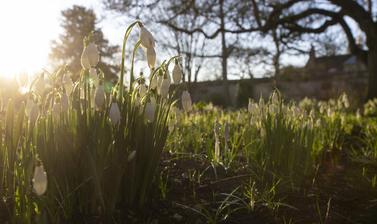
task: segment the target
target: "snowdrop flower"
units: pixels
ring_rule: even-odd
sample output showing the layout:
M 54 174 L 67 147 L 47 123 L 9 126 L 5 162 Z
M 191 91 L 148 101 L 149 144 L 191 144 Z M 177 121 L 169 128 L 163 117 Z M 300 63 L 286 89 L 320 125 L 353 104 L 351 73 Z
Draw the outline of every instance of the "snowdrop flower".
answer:
M 252 106 L 253 104 L 252 99 L 249 98 L 248 105 L 248 112 L 251 113 L 252 113 Z
M 90 68 L 89 71 L 89 76 L 92 80 L 94 86 L 97 86 L 99 84 L 99 80 L 97 72 L 95 68 Z
M 141 45 L 144 47 L 148 49 L 156 47 L 155 46 L 155 41 L 152 34 L 142 25 L 140 25 L 140 37 Z
M 83 50 L 81 57 L 81 63 L 84 69 L 91 69 L 89 68 L 94 67 L 98 64 L 100 55 L 96 45 L 93 43 L 89 43 Z
M 155 102 L 151 101 L 147 103 L 145 107 L 145 116 L 148 122 L 153 122 L 155 117 L 156 106 Z
M 117 103 L 115 102 L 114 101 L 111 105 L 109 114 L 110 118 L 111 121 L 113 125 L 117 125 L 119 123 L 120 119 L 120 111 Z
M 159 89 L 159 94 L 164 98 L 166 98 L 168 94 L 170 86 L 170 80 L 168 79 L 163 79 L 163 80 Z
M 279 97 L 277 93 L 275 91 L 272 95 L 271 99 L 271 103 L 277 105 L 279 102 Z
M 174 67 L 173 70 L 173 80 L 174 84 L 179 84 L 182 78 L 182 72 L 180 67 L 178 63 L 179 62 L 176 62 Z
M 170 74 L 168 69 L 166 69 L 165 71 L 165 75 L 166 79 L 170 82 L 168 83 L 171 84 L 171 80 L 172 82 Z
M 61 97 L 61 103 L 62 109 L 63 111 L 67 111 L 69 106 L 69 102 L 68 97 L 66 93 L 63 93 Z
M 158 77 L 156 73 L 150 81 L 150 89 L 155 89 L 157 87 L 158 81 Z
M 188 91 L 183 91 L 181 98 L 182 106 L 185 111 L 188 112 L 192 110 L 192 102 L 191 97 Z
M 39 196 L 43 195 L 46 192 L 47 188 L 47 175 L 44 169 L 43 165 L 38 165 L 40 166 L 35 167 L 34 173 L 32 181 L 33 185 L 33 189 L 35 193 Z
M 158 90 L 157 88 L 158 92 L 158 94 L 161 87 L 162 83 L 164 79 L 163 75 L 158 75 L 157 80 L 157 86 Z
M 136 150 L 133 150 L 129 155 L 127 160 L 129 161 L 127 162 L 130 162 L 135 158 L 136 154 Z
M 341 99 L 345 108 L 349 108 L 350 106 L 349 102 L 348 97 L 344 92 L 342 95 L 342 98 Z
M 214 127 L 215 143 L 215 159 L 216 161 L 220 161 L 220 146 L 219 133 L 221 129 L 221 127 L 219 123 L 217 122 L 219 121 L 215 121 Z
M 248 111 L 248 112 L 254 115 L 257 115 L 259 111 L 258 109 L 259 109 L 257 104 L 252 102 L 251 98 L 250 100 L 249 98 Z
M 153 69 L 155 67 L 156 59 L 156 53 L 154 49 L 155 48 L 147 48 L 146 51 L 148 65 L 150 69 Z
M 96 89 L 95 94 L 95 105 L 97 109 L 101 109 L 103 107 L 105 100 L 105 94 L 103 85 L 99 85 Z
M 225 142 L 228 142 L 229 140 L 230 131 L 230 127 L 228 122 L 226 122 L 224 126 L 224 134 Z

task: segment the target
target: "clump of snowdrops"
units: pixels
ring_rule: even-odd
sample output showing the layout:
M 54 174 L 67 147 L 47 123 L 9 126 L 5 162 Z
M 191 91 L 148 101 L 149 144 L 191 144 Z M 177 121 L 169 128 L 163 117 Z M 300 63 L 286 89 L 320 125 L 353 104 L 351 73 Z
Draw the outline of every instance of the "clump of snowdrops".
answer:
M 257 103 L 251 98 L 247 109 L 241 109 L 236 111 L 228 110 L 223 110 L 209 104 L 200 108 L 194 106 L 194 113 L 187 114 L 176 111 L 171 114 L 172 118 L 170 126 L 172 131 L 169 136 L 167 148 L 171 151 L 180 154 L 184 153 L 203 154 L 215 164 L 229 168 L 234 163 L 244 163 L 255 168 L 261 175 L 274 176 L 287 182 L 302 183 L 307 179 L 311 180 L 321 162 L 322 154 L 326 151 L 333 151 L 340 150 L 344 139 L 344 135 L 351 131 L 356 116 L 349 118 L 350 111 L 348 97 L 343 94 L 338 99 L 325 102 L 318 102 L 314 100 L 305 99 L 297 103 L 283 100 L 278 91 L 274 92 L 267 101 L 261 98 Z
M 168 133 L 168 118 L 169 112 L 174 103 L 169 66 L 174 61 L 173 78 L 176 87 L 181 82 L 182 76 L 177 57 L 173 57 L 156 67 L 155 42 L 153 36 L 140 21 L 131 24 L 126 31 L 123 44 L 120 78 L 116 84 L 112 86 L 105 82 L 103 72 L 96 67 L 101 59 L 97 47 L 90 37 L 85 40 L 85 46 L 81 56 L 82 69 L 76 82 L 73 82 L 70 74 L 64 67 L 53 74 L 38 76 L 28 87 L 27 99 L 21 102 L 9 101 L 3 109 L 5 116 L 0 117 L 0 186 L 1 204 L 7 208 L 10 223 L 37 223 L 99 222 L 108 223 L 114 220 L 120 209 L 131 207 L 141 207 L 146 202 Z M 144 49 L 150 72 L 149 80 L 139 78 L 135 80 L 133 71 L 135 55 L 139 48 Z M 124 87 L 126 59 L 126 45 L 133 29 L 138 26 L 140 33 L 139 39 L 133 49 L 130 60 L 130 84 L 128 88 Z M 191 98 L 188 92 L 184 91 L 181 99 L 183 107 L 186 111 L 191 110 Z

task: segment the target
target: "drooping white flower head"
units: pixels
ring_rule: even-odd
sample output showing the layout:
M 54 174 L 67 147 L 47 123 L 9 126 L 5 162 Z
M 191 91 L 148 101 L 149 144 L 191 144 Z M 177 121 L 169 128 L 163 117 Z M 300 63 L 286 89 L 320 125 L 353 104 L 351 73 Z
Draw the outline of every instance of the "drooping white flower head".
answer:
M 150 102 L 146 103 L 145 110 L 145 118 L 146 118 L 148 122 L 153 122 L 155 118 L 156 104 L 151 100 Z
M 117 125 L 119 123 L 120 119 L 120 112 L 118 104 L 115 102 L 114 101 L 111 105 L 109 114 L 110 118 L 111 121 L 113 125 Z
M 166 98 L 168 94 L 170 86 L 170 80 L 168 79 L 163 79 L 163 80 L 159 89 L 159 94 L 164 98 Z
M 83 50 L 81 57 L 81 63 L 84 69 L 91 69 L 89 68 L 94 67 L 98 64 L 100 57 L 99 52 L 96 45 L 93 43 L 89 43 Z
M 157 80 L 157 92 L 159 93 L 162 83 L 164 79 L 163 75 L 158 75 Z
M 156 88 L 158 84 L 158 77 L 156 73 L 150 81 L 150 88 L 152 89 L 156 89 Z
M 182 72 L 180 67 L 178 63 L 175 63 L 173 70 L 173 80 L 174 84 L 179 84 L 181 82 L 182 78 Z
M 44 169 L 43 165 L 40 165 L 35 167 L 34 173 L 32 181 L 33 187 L 34 192 L 39 196 L 43 195 L 46 191 L 47 189 L 47 175 Z
M 226 122 L 224 126 L 224 134 L 225 142 L 228 142 L 229 141 L 230 133 L 230 127 L 228 122 Z
M 84 50 L 81 56 L 81 64 L 84 69 L 90 69 L 91 67 L 88 57 L 84 54 L 85 52 Z
M 248 105 L 248 112 L 251 113 L 252 113 L 252 106 L 253 102 L 252 99 L 249 98 Z
M 94 102 L 95 100 L 95 105 L 96 109 L 101 110 L 105 102 L 105 94 L 103 85 L 98 85 L 100 86 L 97 86 L 95 93 L 95 97 Z
M 181 100 L 183 109 L 187 112 L 191 111 L 192 109 L 192 102 L 191 97 L 188 91 L 183 91 L 182 93 Z
M 150 69 L 153 69 L 155 67 L 156 59 L 156 53 L 153 47 L 149 48 L 146 49 L 147 59 L 148 65 Z
M 135 158 L 136 154 L 136 150 L 133 150 L 128 156 L 127 161 L 130 162 Z
M 140 37 L 141 45 L 146 48 L 148 49 L 150 48 L 154 48 L 155 46 L 155 41 L 152 34 L 143 26 L 141 24 L 140 29 Z

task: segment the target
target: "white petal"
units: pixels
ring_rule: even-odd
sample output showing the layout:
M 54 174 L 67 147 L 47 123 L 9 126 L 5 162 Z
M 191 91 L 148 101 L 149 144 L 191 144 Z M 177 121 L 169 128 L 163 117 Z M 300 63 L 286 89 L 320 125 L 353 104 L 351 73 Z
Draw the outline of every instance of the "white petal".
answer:
M 147 60 L 149 68 L 151 68 L 151 69 L 155 67 L 156 59 L 156 55 L 155 51 L 153 47 L 149 48 L 148 47 L 146 51 L 147 55 Z
M 100 85 L 96 88 L 95 97 L 95 105 L 97 109 L 101 109 L 103 107 L 105 100 L 105 96 L 104 87 L 101 85 Z
M 32 181 L 33 185 L 33 188 L 36 194 L 39 196 L 43 195 L 46 192 L 47 188 L 47 175 L 42 165 L 35 167 L 34 173 Z
M 117 102 L 116 104 L 115 102 L 111 104 L 110 112 L 109 113 L 110 119 L 113 124 L 114 125 L 118 124 L 120 120 L 120 112 Z
M 155 46 L 155 42 L 152 34 L 143 26 L 141 27 L 140 28 L 140 37 L 141 45 L 146 48 L 154 48 Z
M 174 84 L 179 84 L 181 81 L 182 77 L 182 73 L 180 68 L 178 64 L 175 64 L 175 65 L 173 69 L 173 80 Z

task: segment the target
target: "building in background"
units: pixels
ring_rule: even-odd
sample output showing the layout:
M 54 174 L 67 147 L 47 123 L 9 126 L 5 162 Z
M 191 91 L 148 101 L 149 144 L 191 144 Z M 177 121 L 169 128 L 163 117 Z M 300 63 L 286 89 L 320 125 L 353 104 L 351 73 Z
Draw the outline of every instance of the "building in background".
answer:
M 325 100 L 336 97 L 344 92 L 348 94 L 354 103 L 361 103 L 367 92 L 368 75 L 366 66 L 352 54 L 316 57 L 315 49 L 313 47 L 309 54 L 309 58 L 305 66 L 299 68 L 290 66 L 283 69 L 280 78 L 260 78 L 237 80 L 230 80 L 229 85 L 231 105 L 237 107 L 246 105 L 249 98 L 258 99 L 261 97 L 266 98 L 277 88 L 286 99 L 300 100 L 306 97 L 313 98 L 320 100 Z M 224 101 L 225 97 L 222 86 L 223 82 L 220 80 L 192 83 L 191 90 L 194 102 L 211 102 L 216 105 L 227 106 Z

